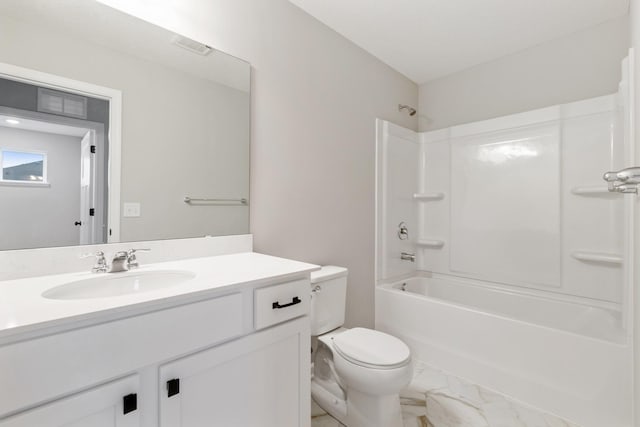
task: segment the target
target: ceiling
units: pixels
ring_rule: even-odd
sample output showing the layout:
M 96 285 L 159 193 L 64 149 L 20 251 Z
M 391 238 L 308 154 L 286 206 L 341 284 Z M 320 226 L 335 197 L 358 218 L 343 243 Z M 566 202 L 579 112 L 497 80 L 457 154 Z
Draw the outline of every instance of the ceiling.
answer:
M 486 62 L 496 59 L 627 14 L 630 0 L 289 0 L 311 15 L 419 84 Z
M 0 114 L 0 126 L 3 127 L 13 128 L 40 132 L 77 137 L 83 137 L 90 129 L 53 123 L 42 120 L 36 120 Z M 16 124 L 8 123 L 7 120 L 17 120 L 20 122 Z

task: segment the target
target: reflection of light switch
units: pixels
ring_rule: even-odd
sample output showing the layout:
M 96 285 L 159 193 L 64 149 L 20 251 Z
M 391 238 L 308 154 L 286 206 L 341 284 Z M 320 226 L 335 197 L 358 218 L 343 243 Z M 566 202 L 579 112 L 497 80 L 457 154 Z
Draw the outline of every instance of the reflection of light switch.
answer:
M 140 203 L 124 203 L 123 206 L 123 216 L 126 217 L 139 217 L 140 215 Z

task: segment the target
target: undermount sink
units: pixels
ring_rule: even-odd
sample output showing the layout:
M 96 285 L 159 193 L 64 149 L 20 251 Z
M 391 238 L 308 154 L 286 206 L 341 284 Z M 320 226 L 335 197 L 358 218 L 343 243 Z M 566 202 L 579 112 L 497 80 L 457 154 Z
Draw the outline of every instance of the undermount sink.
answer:
M 194 278 L 195 274 L 187 271 L 175 270 L 158 270 L 160 271 L 106 273 L 99 276 L 67 283 L 52 288 L 44 292 L 42 296 L 48 299 L 67 300 L 101 298 L 143 293 L 168 288 L 182 284 Z

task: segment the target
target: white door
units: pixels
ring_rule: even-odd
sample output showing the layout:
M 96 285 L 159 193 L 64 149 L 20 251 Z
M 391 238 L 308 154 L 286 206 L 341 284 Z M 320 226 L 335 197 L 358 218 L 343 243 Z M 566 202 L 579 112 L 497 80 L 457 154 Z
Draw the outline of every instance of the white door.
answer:
M 308 326 L 303 334 L 299 325 L 297 330 L 291 328 L 291 324 L 300 322 L 290 322 L 285 325 L 269 329 L 212 349 L 206 350 L 160 367 L 160 427 L 304 427 L 309 425 L 310 392 L 304 381 L 309 381 L 308 355 L 309 351 Z M 304 370 L 300 363 L 308 364 Z
M 77 394 L 18 414 L 0 421 L 0 427 L 118 427 L 140 427 L 140 416 L 137 407 L 138 375 L 133 375 Z
M 94 184 L 95 156 L 91 153 L 94 137 L 94 131 L 90 130 L 83 138 L 81 142 L 81 166 L 80 189 L 80 220 L 75 224 L 79 227 L 80 233 L 79 243 L 82 245 L 97 243 L 95 240 L 95 218 L 90 215 L 90 209 L 94 207 Z

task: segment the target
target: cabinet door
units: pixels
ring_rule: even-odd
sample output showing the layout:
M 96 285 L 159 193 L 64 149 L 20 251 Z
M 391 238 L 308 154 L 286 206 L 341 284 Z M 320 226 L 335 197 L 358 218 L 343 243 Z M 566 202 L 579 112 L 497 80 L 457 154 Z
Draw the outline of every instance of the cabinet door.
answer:
M 195 354 L 160 367 L 160 407 L 161 427 L 302 427 L 310 425 L 310 374 L 310 342 L 308 317 L 304 317 L 248 336 L 218 347 Z
M 136 427 L 140 425 L 137 407 L 137 394 L 139 380 L 136 374 L 123 379 L 90 389 L 71 396 L 20 413 L 0 421 L 0 427 Z

